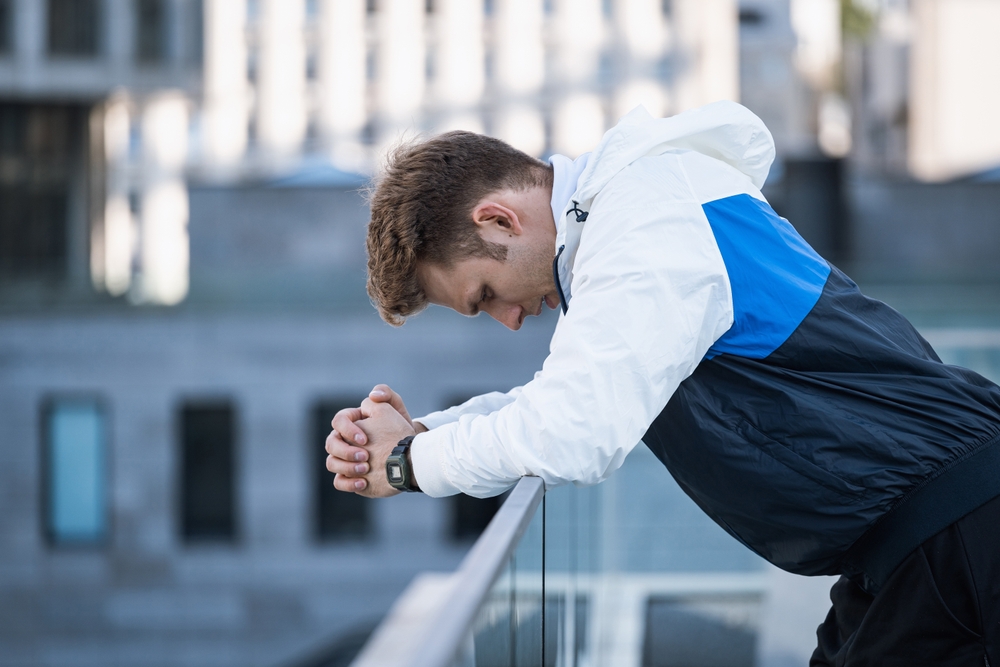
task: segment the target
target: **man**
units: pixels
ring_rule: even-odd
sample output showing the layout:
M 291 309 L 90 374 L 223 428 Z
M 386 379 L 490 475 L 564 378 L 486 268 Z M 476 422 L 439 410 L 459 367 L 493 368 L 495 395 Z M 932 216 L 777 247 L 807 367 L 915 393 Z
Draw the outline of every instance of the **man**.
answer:
M 850 279 L 819 256 L 766 202 L 760 191 L 774 155 L 772 138 L 758 118 L 734 103 L 720 103 L 658 121 L 638 108 L 607 133 L 593 153 L 572 161 L 556 155 L 548 166 L 493 139 L 455 132 L 398 151 L 374 191 L 368 239 L 370 294 L 386 320 L 396 325 L 431 302 L 473 316 L 482 310 L 514 330 L 544 306 L 563 308 L 547 360 L 531 382 L 506 394 L 490 394 L 413 422 L 399 397 L 382 385 L 357 409 L 338 413 L 327 447 L 337 489 L 375 496 L 418 489 L 433 496 L 497 494 L 525 475 L 539 476 L 548 485 L 599 482 L 616 469 L 640 438 L 660 458 L 683 489 L 724 529 L 771 563 L 800 574 L 843 574 L 831 593 L 834 605 L 820 632 L 815 665 L 1000 665 L 1000 388 L 968 370 L 946 366 L 906 320 L 887 306 L 864 297 Z

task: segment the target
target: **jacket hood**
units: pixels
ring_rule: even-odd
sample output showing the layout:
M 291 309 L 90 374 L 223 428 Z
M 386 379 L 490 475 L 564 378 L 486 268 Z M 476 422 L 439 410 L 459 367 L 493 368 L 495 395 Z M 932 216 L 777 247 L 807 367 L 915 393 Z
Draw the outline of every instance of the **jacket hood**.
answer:
M 620 171 L 639 158 L 660 154 L 672 149 L 691 150 L 722 161 L 746 174 L 757 188 L 762 187 L 775 155 L 773 138 L 761 120 L 745 107 L 731 101 L 719 101 L 697 109 L 693 109 L 668 118 L 655 119 L 640 105 L 621 119 L 617 125 L 606 133 L 591 157 L 587 168 L 581 176 L 575 199 L 581 202 L 589 201 Z
M 561 224 L 567 215 L 575 214 L 576 223 L 583 223 L 595 197 L 618 173 L 640 158 L 678 149 L 695 151 L 728 164 L 746 175 L 758 189 L 763 185 L 775 155 L 773 139 L 763 122 L 749 110 L 735 102 L 720 101 L 664 119 L 655 119 L 641 106 L 634 109 L 609 130 L 592 154 L 578 181 L 576 190 L 557 224 L 555 273 L 562 297 L 564 312 L 571 297 L 572 270 L 584 224 Z

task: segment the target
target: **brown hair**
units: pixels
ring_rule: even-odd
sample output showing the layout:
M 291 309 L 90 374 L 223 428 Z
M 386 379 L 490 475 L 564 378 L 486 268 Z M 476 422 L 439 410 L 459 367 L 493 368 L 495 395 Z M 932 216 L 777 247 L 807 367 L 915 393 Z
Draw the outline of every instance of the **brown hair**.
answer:
M 502 261 L 506 259 L 506 245 L 484 241 L 471 217 L 473 208 L 488 194 L 506 189 L 520 190 L 552 184 L 552 167 L 497 139 L 469 132 L 454 131 L 420 142 L 405 144 L 389 152 L 383 172 L 369 190 L 371 217 L 367 232 L 368 272 L 368 292 L 383 319 L 394 326 L 402 325 L 406 317 L 426 308 L 428 300 L 416 277 L 417 262 L 427 262 L 447 267 L 459 260 L 470 257 L 485 257 Z

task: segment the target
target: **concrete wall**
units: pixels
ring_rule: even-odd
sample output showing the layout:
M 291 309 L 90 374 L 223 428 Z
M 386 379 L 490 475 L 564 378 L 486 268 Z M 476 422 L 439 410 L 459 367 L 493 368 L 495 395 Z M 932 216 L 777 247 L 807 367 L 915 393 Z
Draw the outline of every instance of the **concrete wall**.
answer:
M 428 313 L 399 331 L 380 323 L 374 314 L 356 315 L 264 312 L 208 315 L 187 310 L 9 316 L 0 321 L 0 481 L 5 509 L 0 519 L 0 665 L 281 665 L 379 618 L 417 571 L 454 569 L 467 546 L 447 541 L 448 501 L 410 495 L 375 502 L 373 540 L 318 544 L 310 536 L 312 472 L 308 438 L 313 401 L 326 396 L 363 395 L 380 380 L 401 391 L 415 415 L 439 408 L 451 396 L 513 386 L 529 379 L 544 357 L 554 316 L 530 323 L 517 337 L 485 318 L 453 327 L 457 317 L 443 311 Z M 61 550 L 47 545 L 41 531 L 40 410 L 47 397 L 79 393 L 98 395 L 109 408 L 111 539 L 105 547 Z M 237 408 L 237 543 L 196 547 L 180 542 L 177 523 L 177 408 L 183 399 L 229 396 Z
M 966 182 L 932 185 L 853 177 L 848 185 L 849 219 L 852 264 L 860 271 L 875 278 L 900 280 L 910 278 L 997 279 L 1000 275 L 997 259 L 1000 254 L 1000 183 L 974 183 Z

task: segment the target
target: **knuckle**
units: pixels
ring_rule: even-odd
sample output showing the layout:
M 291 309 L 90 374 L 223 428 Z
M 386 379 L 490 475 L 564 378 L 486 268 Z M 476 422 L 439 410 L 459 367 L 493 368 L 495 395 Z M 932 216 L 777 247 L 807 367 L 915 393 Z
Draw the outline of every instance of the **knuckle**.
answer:
M 337 490 L 345 492 L 353 492 L 354 490 L 352 481 L 342 475 L 338 474 L 335 478 L 334 482 L 334 486 Z

